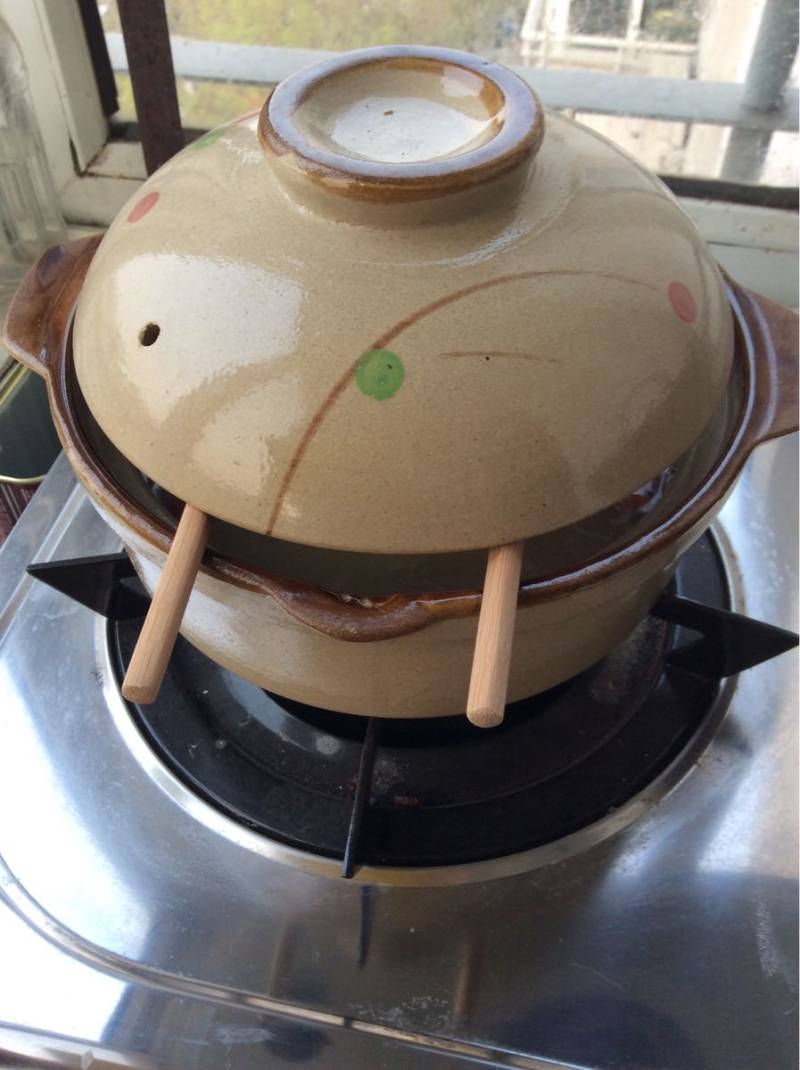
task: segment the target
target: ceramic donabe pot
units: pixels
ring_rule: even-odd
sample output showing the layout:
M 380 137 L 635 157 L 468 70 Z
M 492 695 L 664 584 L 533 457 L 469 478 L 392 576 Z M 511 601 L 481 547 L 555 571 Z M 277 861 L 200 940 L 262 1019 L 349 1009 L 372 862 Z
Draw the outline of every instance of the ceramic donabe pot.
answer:
M 79 478 L 153 590 L 170 544 L 173 528 L 133 487 L 143 477 L 264 547 L 259 568 L 211 541 L 182 622 L 184 635 L 212 658 L 272 691 L 331 709 L 384 716 L 432 716 L 464 711 L 480 593 L 435 582 L 372 597 L 270 568 L 270 550 L 290 545 L 358 560 L 427 554 L 428 576 L 458 555 L 525 538 L 531 552 L 520 595 L 509 699 L 534 694 L 582 670 L 622 641 L 659 596 L 679 554 L 706 528 L 755 444 L 796 427 L 796 316 L 725 281 L 690 222 L 663 185 L 610 143 L 560 115 L 545 116 L 533 92 L 510 71 L 462 53 L 400 47 L 344 55 L 287 79 L 256 115 L 223 126 L 183 151 L 147 181 L 104 236 L 53 249 L 27 275 L 9 311 L 4 335 L 11 352 L 46 376 L 58 431 Z M 538 551 L 558 545 L 652 480 L 674 469 L 673 500 L 619 537 L 549 571 Z
M 307 703 L 356 714 L 417 717 L 463 712 L 481 594 L 477 590 L 399 595 L 365 603 L 247 567 L 211 551 L 204 558 L 184 619 L 182 633 L 211 658 L 267 689 Z M 651 606 L 668 581 L 677 558 L 704 531 L 722 505 L 746 459 L 758 443 L 797 429 L 797 316 L 731 283 L 727 291 L 736 326 L 734 364 L 718 438 L 723 443 L 708 471 L 687 496 L 656 525 L 614 551 L 564 573 L 524 584 L 521 590 L 509 692 L 511 701 L 539 692 L 588 667 L 624 639 Z M 86 239 L 49 251 L 27 278 L 8 313 L 5 341 L 14 354 L 46 377 L 54 420 L 71 464 L 102 516 L 119 535 L 149 591 L 154 589 L 173 533 L 165 523 L 143 509 L 125 489 L 113 462 L 101 460 L 95 438 L 80 421 L 85 410 L 72 368 L 71 325 L 80 288 L 99 239 Z
M 78 383 L 93 417 L 117 449 L 159 486 L 206 513 L 244 529 L 301 544 L 352 552 L 416 554 L 478 550 L 571 525 L 623 498 L 679 458 L 706 428 L 723 399 L 732 364 L 732 321 L 719 271 L 692 224 L 660 182 L 604 139 L 558 115 L 545 116 L 531 89 L 512 72 L 474 56 L 437 49 L 391 48 L 352 53 L 309 68 L 280 84 L 258 115 L 222 127 L 176 156 L 147 181 L 110 227 L 86 275 L 74 323 L 74 362 Z

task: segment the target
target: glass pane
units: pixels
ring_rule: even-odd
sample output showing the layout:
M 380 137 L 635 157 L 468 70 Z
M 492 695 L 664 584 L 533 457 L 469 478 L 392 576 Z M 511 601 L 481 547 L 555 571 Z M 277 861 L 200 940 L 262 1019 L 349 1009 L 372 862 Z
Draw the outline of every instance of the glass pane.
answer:
M 601 36 L 624 36 L 628 20 L 628 0 L 572 0 L 569 12 L 569 26 L 571 33 Z
M 177 78 L 179 104 L 183 127 L 189 130 L 206 130 L 261 107 L 265 97 L 265 88 L 260 86 L 225 83 L 193 79 Z M 119 102 L 119 110 L 116 117 L 121 120 L 135 120 L 136 115 L 130 78 L 127 74 L 116 73 Z
M 398 42 L 441 45 L 475 51 L 523 70 L 535 87 L 537 69 L 628 75 L 704 83 L 743 82 L 749 73 L 765 0 L 447 0 L 191 0 L 166 0 L 172 34 L 196 40 L 295 49 L 337 50 Z M 678 122 L 642 117 L 656 98 L 669 101 L 668 90 L 649 97 L 646 90 L 630 92 L 613 116 L 582 111 L 578 118 L 619 142 L 647 166 L 663 173 L 773 184 L 797 185 L 798 136 L 795 132 L 755 133 L 688 121 L 682 112 Z M 267 61 L 261 86 L 236 84 L 236 61 L 230 60 L 230 83 L 179 78 L 179 98 L 185 127 L 206 129 L 259 106 L 271 81 Z M 796 40 L 789 21 L 786 33 L 775 39 L 775 54 L 767 57 L 766 68 L 789 67 L 788 85 L 797 86 Z M 120 116 L 134 118 L 134 106 L 128 78 L 119 74 Z M 97 0 L 107 32 L 120 30 L 115 0 Z M 598 113 L 608 111 L 598 84 Z M 775 3 L 766 7 L 791 8 L 791 4 Z
M 651 40 L 691 43 L 698 43 L 701 27 L 699 4 L 694 0 L 645 0 L 641 26 L 642 35 Z
M 337 50 L 400 42 L 445 45 L 482 52 L 495 53 L 507 44 L 513 54 L 527 6 L 525 0 L 399 0 L 387 3 L 366 0 L 166 0 L 171 33 L 201 40 Z M 115 0 L 98 0 L 105 29 L 120 29 Z

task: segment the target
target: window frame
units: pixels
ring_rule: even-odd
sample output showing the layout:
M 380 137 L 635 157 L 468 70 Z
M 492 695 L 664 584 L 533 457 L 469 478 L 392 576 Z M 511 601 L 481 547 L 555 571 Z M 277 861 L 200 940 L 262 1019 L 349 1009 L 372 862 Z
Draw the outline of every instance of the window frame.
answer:
M 65 0 L 0 0 L 0 11 L 20 44 L 26 61 L 34 105 L 63 213 L 68 223 L 86 226 L 106 226 L 147 175 L 140 143 L 118 136 L 119 124 L 109 123 L 103 111 L 78 3 Z M 516 72 L 534 85 L 545 106 L 569 111 L 691 123 L 706 123 L 763 135 L 798 128 L 798 89 L 787 87 L 782 108 L 761 113 L 742 106 L 743 84 L 564 69 L 515 66 Z M 170 37 L 176 76 L 262 85 L 266 90 L 291 72 L 332 53 L 311 50 L 198 41 L 178 36 Z M 114 72 L 127 70 L 122 34 L 105 34 Z M 642 3 L 634 3 L 640 20 Z M 636 101 L 635 114 L 630 111 L 630 100 Z M 715 180 L 702 183 L 707 189 Z
M 56 187 L 60 191 L 78 174 L 86 169 L 108 139 L 109 125 L 103 112 L 78 4 L 55 0 L 0 0 L 0 16 L 5 20 L 20 45 L 27 70 L 29 88 L 48 160 Z

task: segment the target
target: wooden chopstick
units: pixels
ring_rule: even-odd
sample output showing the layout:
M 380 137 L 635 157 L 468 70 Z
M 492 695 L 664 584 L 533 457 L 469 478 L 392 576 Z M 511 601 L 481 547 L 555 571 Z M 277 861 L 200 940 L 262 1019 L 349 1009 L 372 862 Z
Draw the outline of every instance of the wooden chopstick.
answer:
M 206 545 L 207 514 L 186 503 L 165 564 L 123 682 L 122 693 L 127 700 L 142 704 L 152 703 L 157 697 L 201 560 Z
M 476 726 L 488 728 L 500 724 L 504 716 L 522 562 L 525 542 L 497 546 L 489 551 L 467 702 L 467 718 Z

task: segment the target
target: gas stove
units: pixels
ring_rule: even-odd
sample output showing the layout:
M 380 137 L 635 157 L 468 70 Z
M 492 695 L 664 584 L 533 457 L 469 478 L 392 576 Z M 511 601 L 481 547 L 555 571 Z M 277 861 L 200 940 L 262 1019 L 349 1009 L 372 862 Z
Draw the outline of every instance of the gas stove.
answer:
M 796 1065 L 796 655 L 788 653 L 734 676 L 748 662 L 713 640 L 729 630 L 731 612 L 796 629 L 796 443 L 790 440 L 759 448 L 713 531 L 681 560 L 672 590 L 611 658 L 553 691 L 510 708 L 502 729 L 483 733 L 459 719 L 398 724 L 331 714 L 264 694 L 179 642 L 158 704 L 139 708 L 123 701 L 118 686 L 139 626 L 142 603 L 114 537 L 94 512 L 61 458 L 0 554 L 0 931 L 0 1065 L 100 1067 L 241 1068 L 305 1065 L 330 1068 L 493 1067 L 770 1070 Z M 95 587 L 113 585 L 104 616 L 25 574 L 28 564 L 76 560 L 65 586 L 93 570 Z M 762 633 L 739 633 L 739 644 L 750 649 Z

